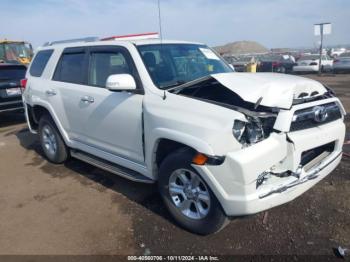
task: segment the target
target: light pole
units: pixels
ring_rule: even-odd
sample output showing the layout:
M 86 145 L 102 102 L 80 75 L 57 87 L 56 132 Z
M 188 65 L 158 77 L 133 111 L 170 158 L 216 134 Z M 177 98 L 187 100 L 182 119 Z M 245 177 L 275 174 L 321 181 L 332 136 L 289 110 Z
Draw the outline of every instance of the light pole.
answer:
M 319 35 L 320 35 L 321 40 L 320 44 L 319 57 L 319 62 L 318 75 L 321 75 L 322 67 L 321 61 L 322 61 L 323 43 L 323 35 L 326 34 L 330 34 L 331 32 L 331 23 L 320 23 L 318 24 L 314 24 L 314 32 L 316 36 Z

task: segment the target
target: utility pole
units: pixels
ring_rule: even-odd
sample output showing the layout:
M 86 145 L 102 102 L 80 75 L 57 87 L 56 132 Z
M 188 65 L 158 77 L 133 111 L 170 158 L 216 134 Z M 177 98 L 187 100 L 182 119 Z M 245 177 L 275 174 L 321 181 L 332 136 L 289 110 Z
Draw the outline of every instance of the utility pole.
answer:
M 320 35 L 321 40 L 320 43 L 319 58 L 319 62 L 318 75 L 321 75 L 322 67 L 321 60 L 322 62 L 323 44 L 323 35 L 326 34 L 330 34 L 331 32 L 331 23 L 320 23 L 318 24 L 314 24 L 315 35 Z

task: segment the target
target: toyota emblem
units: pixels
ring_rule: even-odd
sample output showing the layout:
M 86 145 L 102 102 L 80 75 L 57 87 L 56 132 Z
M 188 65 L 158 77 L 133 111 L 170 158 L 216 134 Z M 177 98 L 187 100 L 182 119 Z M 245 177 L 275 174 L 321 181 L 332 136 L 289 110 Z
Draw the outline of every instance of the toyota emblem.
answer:
M 323 122 L 327 119 L 328 115 L 327 110 L 325 107 L 321 106 L 317 106 L 313 108 L 314 116 L 314 120 L 317 122 Z

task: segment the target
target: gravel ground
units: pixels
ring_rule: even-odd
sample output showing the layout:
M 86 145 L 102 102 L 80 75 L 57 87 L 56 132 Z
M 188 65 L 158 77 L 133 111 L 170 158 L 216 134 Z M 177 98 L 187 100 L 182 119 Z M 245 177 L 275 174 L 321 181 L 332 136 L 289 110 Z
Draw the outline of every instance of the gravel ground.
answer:
M 252 216 L 234 219 L 224 230 L 216 234 L 204 237 L 188 233 L 177 226 L 166 211 L 158 195 L 154 186 L 134 183 L 105 172 L 77 160 L 72 159 L 64 165 L 52 165 L 44 159 L 36 137 L 28 132 L 22 114 L 1 115 L 0 132 L 0 255 L 8 254 L 65 255 L 160 254 L 182 255 L 187 254 L 210 255 L 255 254 L 333 255 L 333 248 L 339 245 L 350 248 L 350 158 L 344 157 L 341 163 L 333 173 L 310 190 L 292 202 L 265 212 Z M 324 76 L 319 77 L 307 75 L 328 85 L 334 89 L 343 102 L 347 110 L 350 111 L 350 75 Z M 350 123 L 347 118 L 348 129 Z

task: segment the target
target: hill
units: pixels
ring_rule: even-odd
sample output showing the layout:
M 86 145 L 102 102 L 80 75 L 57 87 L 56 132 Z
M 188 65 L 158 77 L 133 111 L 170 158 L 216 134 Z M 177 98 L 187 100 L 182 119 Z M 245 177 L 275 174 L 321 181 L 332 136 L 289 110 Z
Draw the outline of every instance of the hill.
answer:
M 252 41 L 236 41 L 238 42 L 229 43 L 222 46 L 218 46 L 213 48 L 221 54 L 221 55 L 238 54 L 262 53 L 265 53 L 269 51 L 267 48 L 260 44 L 256 42 Z

